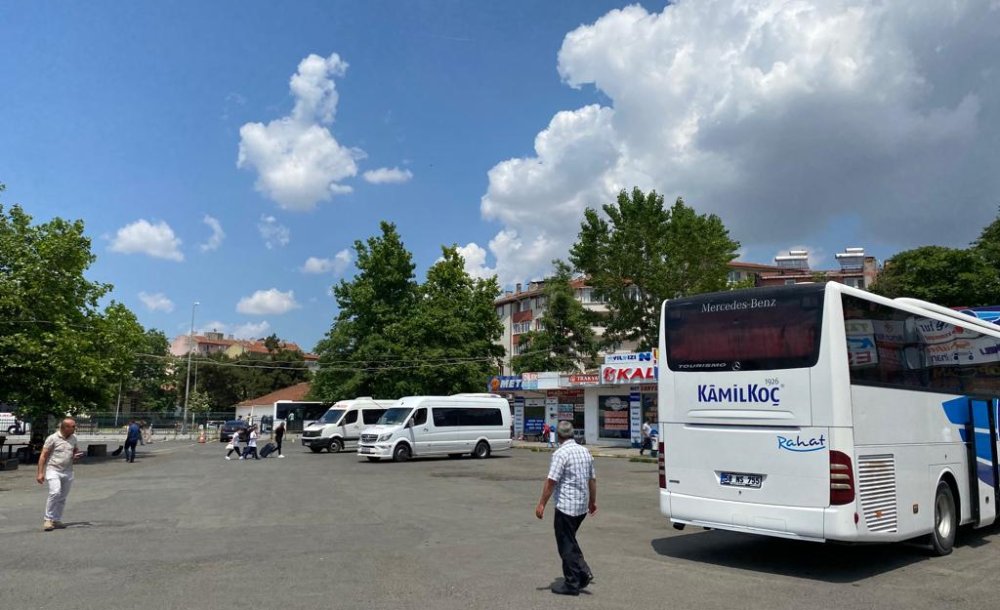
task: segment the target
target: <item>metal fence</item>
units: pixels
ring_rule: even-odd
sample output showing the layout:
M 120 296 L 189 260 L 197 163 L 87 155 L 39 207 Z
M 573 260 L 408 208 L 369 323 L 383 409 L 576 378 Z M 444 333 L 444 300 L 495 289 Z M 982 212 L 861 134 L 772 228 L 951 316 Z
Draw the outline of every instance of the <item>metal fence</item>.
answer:
M 151 434 L 158 438 L 166 437 L 171 438 L 183 436 L 198 436 L 203 428 L 207 437 L 218 438 L 219 429 L 225 421 L 233 420 L 234 416 L 230 410 L 226 412 L 189 413 L 186 424 L 181 414 L 154 412 L 134 412 L 126 414 L 117 414 L 113 412 L 100 412 L 84 414 L 76 416 L 78 434 L 101 435 L 123 434 L 125 428 L 132 419 L 138 422 L 143 429 L 144 436 Z

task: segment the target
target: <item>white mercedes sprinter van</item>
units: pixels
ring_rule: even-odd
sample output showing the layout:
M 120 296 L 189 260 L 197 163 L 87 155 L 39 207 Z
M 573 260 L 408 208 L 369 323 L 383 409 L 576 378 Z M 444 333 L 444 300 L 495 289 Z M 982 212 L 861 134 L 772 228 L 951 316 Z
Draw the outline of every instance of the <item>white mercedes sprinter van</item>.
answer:
M 500 396 L 489 394 L 458 394 L 451 396 L 413 396 L 400 399 L 383 414 L 377 425 L 362 430 L 358 454 L 374 461 L 384 458 L 391 458 L 395 461 L 404 461 L 414 457 L 441 455 L 457 457 L 463 454 L 470 454 L 478 458 L 486 458 L 494 451 L 511 450 L 511 415 L 508 401 Z
M 305 428 L 300 441 L 313 452 L 317 453 L 325 449 L 332 453 L 339 452 L 345 448 L 354 449 L 359 438 L 362 429 L 377 422 L 385 412 L 387 408 L 397 402 L 392 400 L 377 400 L 370 397 L 362 397 L 354 399 L 338 401 L 322 417 Z

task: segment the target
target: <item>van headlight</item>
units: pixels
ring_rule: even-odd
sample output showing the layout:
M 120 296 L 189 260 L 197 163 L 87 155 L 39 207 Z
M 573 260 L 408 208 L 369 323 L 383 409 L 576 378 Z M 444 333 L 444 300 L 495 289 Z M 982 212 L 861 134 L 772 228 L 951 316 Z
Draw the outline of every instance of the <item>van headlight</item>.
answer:
M 393 437 L 394 433 L 395 432 L 389 432 L 384 434 L 383 434 L 378 437 L 378 442 L 384 442 L 389 440 Z

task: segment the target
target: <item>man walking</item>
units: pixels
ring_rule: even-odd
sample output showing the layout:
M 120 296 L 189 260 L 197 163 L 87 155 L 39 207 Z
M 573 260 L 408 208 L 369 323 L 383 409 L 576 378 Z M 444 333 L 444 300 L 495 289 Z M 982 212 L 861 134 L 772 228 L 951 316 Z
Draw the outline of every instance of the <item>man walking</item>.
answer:
M 129 463 L 134 463 L 137 445 L 141 438 L 141 430 L 138 423 L 134 420 L 130 420 L 127 428 L 124 448 L 125 460 Z
M 247 459 L 251 454 L 254 460 L 258 460 L 257 444 L 257 440 L 259 436 L 257 432 L 257 425 L 251 425 L 249 429 L 247 439 L 248 439 L 246 447 L 243 454 L 240 459 Z
M 59 431 L 46 438 L 38 463 L 36 481 L 40 484 L 48 482 L 49 489 L 43 524 L 43 531 L 65 528 L 62 522 L 63 510 L 72 485 L 73 477 L 73 463 L 82 457 L 82 453 L 77 452 L 77 439 L 75 435 L 76 423 L 72 418 L 66 418 L 60 423 Z
M 592 515 L 596 512 L 596 477 L 593 460 L 589 451 L 575 442 L 573 426 L 569 421 L 560 421 L 556 429 L 560 446 L 552 455 L 550 470 L 535 512 L 537 519 L 543 519 L 545 506 L 554 492 L 556 497 L 554 521 L 554 528 L 558 551 L 562 560 L 564 582 L 553 586 L 553 593 L 564 595 L 576 595 L 593 581 L 593 575 L 576 540 L 576 534 L 588 512 Z
M 647 418 L 643 423 L 641 427 L 641 439 L 640 456 L 644 455 L 644 451 L 648 449 L 652 451 L 651 437 L 652 429 L 651 418 Z
M 273 436 L 277 449 L 278 458 L 283 458 L 282 449 L 282 444 L 283 438 L 285 431 L 285 425 L 284 421 L 279 421 L 277 425 L 273 431 Z

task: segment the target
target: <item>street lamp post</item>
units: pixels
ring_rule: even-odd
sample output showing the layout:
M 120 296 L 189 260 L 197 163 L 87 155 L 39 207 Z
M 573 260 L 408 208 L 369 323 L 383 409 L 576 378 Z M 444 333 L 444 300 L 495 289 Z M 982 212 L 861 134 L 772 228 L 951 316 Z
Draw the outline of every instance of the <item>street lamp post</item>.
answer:
M 186 381 L 184 406 L 183 415 L 182 434 L 187 434 L 187 421 L 191 374 L 191 363 L 192 353 L 195 349 L 194 334 L 194 327 L 195 309 L 200 303 L 196 301 L 193 303 L 192 310 L 188 350 L 187 377 Z

